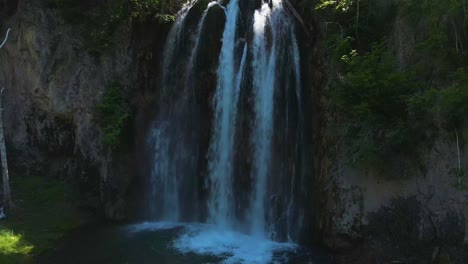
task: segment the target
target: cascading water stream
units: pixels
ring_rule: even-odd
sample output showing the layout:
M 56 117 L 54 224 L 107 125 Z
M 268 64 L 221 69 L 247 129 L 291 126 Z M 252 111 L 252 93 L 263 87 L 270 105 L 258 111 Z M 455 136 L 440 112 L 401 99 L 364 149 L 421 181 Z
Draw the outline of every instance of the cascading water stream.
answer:
M 151 197 L 157 197 L 160 195 L 165 198 L 161 201 L 163 205 L 159 208 L 163 212 L 160 217 L 162 220 L 169 221 L 177 221 L 179 217 L 179 203 L 177 190 L 178 186 L 176 177 L 171 177 L 170 170 L 170 161 L 166 156 L 169 151 L 169 143 L 167 132 L 167 123 L 163 122 L 153 130 L 154 148 L 154 158 L 156 162 L 153 171 L 150 184 L 151 184 L 152 190 Z M 152 214 L 157 214 L 153 211 Z M 153 206 L 151 210 L 154 210 Z
M 294 66 L 295 80 L 295 85 L 296 99 L 298 103 L 297 110 L 298 108 L 298 114 L 297 135 L 298 140 L 295 143 L 295 153 L 298 153 L 299 144 L 303 143 L 302 134 L 303 114 L 301 102 L 302 102 L 301 89 L 301 81 L 300 70 L 301 72 L 300 63 L 300 56 L 299 49 L 295 35 L 293 30 L 291 30 L 292 50 Z M 296 171 L 295 166 L 292 175 L 291 185 L 290 192 L 290 196 L 287 209 L 287 238 L 289 242 L 293 242 L 292 238 L 291 233 L 294 228 L 294 224 L 292 220 L 293 216 L 293 208 L 295 200 L 294 197 L 295 192 L 296 176 Z
M 175 55 L 182 49 L 183 37 L 187 15 L 194 3 L 186 4 L 183 9 L 179 12 L 179 16 L 169 34 L 164 51 L 162 82 L 162 89 L 160 103 L 162 105 L 168 105 L 167 109 L 163 109 L 152 132 L 151 138 L 153 142 L 154 160 L 154 166 L 150 180 L 151 188 L 151 197 L 155 200 L 160 200 L 160 204 L 157 208 L 151 207 L 152 215 L 159 215 L 159 219 L 166 221 L 180 221 L 180 188 L 181 180 L 185 175 L 180 175 L 182 166 L 190 167 L 191 159 L 184 156 L 188 151 L 183 141 L 178 140 L 181 135 L 177 134 L 180 129 L 173 121 L 179 119 L 178 121 L 182 122 L 190 116 L 191 109 L 186 107 L 188 103 L 187 94 L 188 89 L 194 90 L 191 84 L 194 73 L 194 69 L 193 65 L 196 60 L 201 36 L 201 30 L 203 26 L 207 12 L 214 3 L 210 3 L 202 15 L 195 32 L 191 50 L 189 63 L 185 66 L 185 70 L 183 78 L 170 71 L 176 71 L 178 61 Z M 178 99 L 174 105 L 168 103 L 171 99 L 172 93 L 179 87 L 185 95 Z M 178 109 L 174 109 L 176 104 L 184 104 Z M 160 212 L 153 212 L 158 209 Z
M 279 69 L 284 69 L 286 65 L 278 65 L 281 56 L 293 56 L 292 70 L 294 71 L 297 106 L 299 115 L 302 110 L 300 106 L 300 76 L 299 53 L 294 34 L 294 30 L 283 8 L 282 0 L 273 0 L 271 5 L 264 3 L 260 10 L 255 11 L 253 27 L 253 59 L 252 63 L 253 75 L 254 111 L 255 115 L 251 139 L 254 150 L 252 177 L 255 184 L 254 192 L 251 198 L 250 221 L 250 230 L 252 234 L 259 236 L 266 236 L 272 238 L 276 237 L 275 216 L 267 207 L 268 201 L 277 194 L 269 193 L 271 182 L 273 135 L 275 128 L 275 94 L 281 87 L 279 74 L 284 73 Z M 293 168 L 287 218 L 288 223 L 290 219 L 290 208 L 294 195 L 295 173 Z M 290 41 L 283 40 L 286 36 L 291 37 Z M 284 49 L 290 49 L 291 53 L 284 53 Z M 288 113 L 288 105 L 286 111 Z
M 194 2 L 182 11 L 169 34 L 163 59 L 162 94 L 156 124 L 152 132 L 154 166 L 151 181 L 153 202 L 158 213 L 156 219 L 166 221 L 207 221 L 209 225 L 193 226 L 173 244 L 183 252 L 193 251 L 202 254 L 234 255 L 227 263 L 267 263 L 272 260 L 274 250 L 291 249 L 291 244 L 280 244 L 270 240 L 297 241 L 303 219 L 302 208 L 298 208 L 298 200 L 304 199 L 300 186 L 303 181 L 303 136 L 304 125 L 299 47 L 295 36 L 294 21 L 283 6 L 282 0 L 273 0 L 256 10 L 244 4 L 249 0 L 232 0 L 224 7 L 225 1 L 211 2 L 202 14 L 200 5 L 195 13 L 188 13 L 198 4 Z M 211 66 L 206 66 L 207 45 L 213 45 L 219 38 L 210 38 L 213 15 L 223 15 L 224 31 L 218 32 L 221 39 L 216 54 L 218 60 Z M 204 145 L 196 142 L 205 131 L 210 131 Z M 193 21 L 194 14 L 199 18 L 197 26 L 189 29 L 189 21 Z M 210 122 L 200 123 L 199 118 L 210 118 Z M 211 107 L 204 107 L 207 100 Z
M 253 29 L 254 33 L 253 48 L 253 59 L 252 64 L 253 72 L 254 109 L 255 115 L 252 139 L 252 144 L 254 147 L 254 160 L 253 177 L 255 182 L 255 186 L 251 204 L 251 223 L 250 230 L 252 234 L 263 236 L 265 231 L 265 201 L 270 160 L 272 130 L 273 128 L 273 101 L 276 63 L 275 56 L 275 41 L 272 46 L 268 51 L 266 29 L 268 20 L 271 14 L 271 10 L 268 4 L 263 4 L 261 11 L 255 11 Z
M 167 91 L 169 79 L 171 76 L 171 71 L 174 70 L 173 65 L 174 61 L 174 56 L 180 47 L 182 39 L 182 33 L 184 29 L 188 12 L 192 6 L 192 2 L 186 3 L 178 13 L 178 17 L 170 31 L 168 35 L 163 54 L 164 54 L 163 61 L 162 74 L 163 82 L 163 93 L 166 93 Z
M 228 5 L 226 11 L 226 23 L 222 41 L 223 44 L 219 60 L 218 77 L 217 87 L 213 104 L 214 108 L 214 121 L 212 141 L 210 146 L 209 177 L 211 184 L 211 196 L 209 202 L 209 221 L 223 227 L 228 227 L 233 225 L 233 213 L 232 166 L 234 147 L 234 139 L 237 110 L 238 89 L 235 84 L 241 81 L 235 81 L 239 70 L 236 71 L 235 58 L 236 28 L 239 9 L 238 0 L 232 0 Z
M 171 162 L 167 154 L 170 150 L 170 138 L 167 132 L 168 123 L 164 120 L 160 120 L 153 130 L 150 139 L 153 143 L 154 159 L 153 168 L 150 180 L 151 192 L 150 197 L 155 200 L 162 197 L 161 205 L 157 208 L 150 205 L 150 214 L 153 216 L 159 214 L 159 218 L 168 221 L 177 221 L 179 217 L 179 205 L 177 187 L 178 189 L 177 179 L 171 172 L 170 164 Z M 180 45 L 182 38 L 182 32 L 184 28 L 187 14 L 190 8 L 187 3 L 179 13 L 178 19 L 175 21 L 174 25 L 169 33 L 164 50 L 162 80 L 162 89 L 161 93 L 163 96 L 168 93 L 168 89 L 172 83 L 170 71 L 174 70 L 174 56 Z M 156 212 L 161 211 L 162 213 Z
M 190 57 L 189 62 L 187 65 L 187 69 L 186 71 L 188 75 L 188 78 L 186 78 L 187 82 L 191 81 L 191 78 L 193 74 L 193 68 L 196 62 L 199 49 L 200 46 L 201 34 L 205 21 L 206 16 L 208 12 L 211 7 L 219 4 L 215 1 L 211 1 L 208 5 L 206 9 L 204 10 L 199 23 L 196 30 L 195 41 L 192 52 Z M 187 83 L 187 85 L 191 85 L 189 84 Z

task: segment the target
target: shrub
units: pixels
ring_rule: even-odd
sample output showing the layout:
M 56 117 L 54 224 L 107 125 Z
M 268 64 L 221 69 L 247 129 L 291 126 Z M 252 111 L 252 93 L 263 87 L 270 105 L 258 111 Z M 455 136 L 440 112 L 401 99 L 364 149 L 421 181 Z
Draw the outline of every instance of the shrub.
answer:
M 335 110 L 335 120 L 329 126 L 334 135 L 343 139 L 352 163 L 367 168 L 389 167 L 387 158 L 417 161 L 423 146 L 431 147 L 434 137 L 443 130 L 452 134 L 466 126 L 468 111 L 468 94 L 467 51 L 463 48 L 468 46 L 468 40 L 463 32 L 466 27 L 461 0 L 392 1 L 380 4 L 365 0 L 360 1 L 360 12 L 357 12 L 357 1 L 335 1 L 321 0 L 315 9 L 326 19 L 325 52 L 335 76 L 331 78 L 328 96 L 329 107 Z M 396 47 L 384 40 L 392 36 L 393 21 L 398 17 L 407 23 L 406 27 L 415 32 L 415 45 L 411 56 L 404 61 L 402 65 L 398 65 L 394 55 Z
M 122 85 L 115 81 L 106 89 L 101 102 L 97 107 L 95 116 L 98 124 L 102 129 L 104 134 L 104 144 L 114 150 L 118 149 L 122 143 L 122 139 L 125 134 L 127 125 L 130 118 L 130 106 L 126 99 L 126 95 Z
M 406 99 L 410 97 L 418 91 L 418 86 L 406 72 L 396 70 L 395 63 L 390 53 L 386 51 L 386 46 L 384 42 L 373 45 L 371 52 L 360 56 L 355 53 L 345 57 L 345 73 L 342 79 L 336 82 L 331 95 L 340 118 L 341 134 L 352 144 L 348 144 L 353 163 L 378 164 L 380 160 L 390 153 L 412 154 L 415 138 L 424 138 L 424 136 L 411 120 Z

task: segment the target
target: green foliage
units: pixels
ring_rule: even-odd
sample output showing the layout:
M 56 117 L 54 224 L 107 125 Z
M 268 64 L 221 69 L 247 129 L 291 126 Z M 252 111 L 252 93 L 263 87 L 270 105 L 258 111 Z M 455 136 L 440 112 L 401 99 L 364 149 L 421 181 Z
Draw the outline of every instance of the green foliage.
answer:
M 173 1 L 151 0 L 109 0 L 99 4 L 86 4 L 86 2 L 71 0 L 49 0 L 49 6 L 58 9 L 60 13 L 66 22 L 72 24 L 75 28 L 83 37 L 87 51 L 96 56 L 103 54 L 114 45 L 114 35 L 119 26 L 127 22 L 136 22 L 140 23 L 149 21 L 162 24 L 173 22 L 175 18 L 175 11 L 177 7 Z M 168 2 L 163 11 L 161 2 Z
M 15 198 L 16 211 L 6 220 L 0 222 L 0 263 L 31 263 L 34 256 L 53 246 L 56 241 L 66 232 L 84 223 L 85 219 L 84 215 L 76 209 L 71 202 L 72 198 L 72 192 L 68 185 L 63 182 L 52 181 L 37 177 L 19 177 L 12 180 L 12 185 Z
M 81 25 L 85 41 L 85 46 L 88 52 L 96 56 L 98 56 L 104 53 L 114 45 L 113 36 L 119 25 L 120 25 L 129 19 L 130 14 L 128 1 L 122 0 L 113 0 L 108 2 L 101 6 L 95 7 L 88 12 L 89 20 Z
M 96 113 L 96 120 L 104 132 L 104 144 L 114 150 L 118 149 L 122 142 L 122 139 L 125 133 L 130 117 L 130 106 L 126 99 L 127 98 L 123 87 L 119 83 L 114 81 L 106 90 L 103 96 L 101 103 L 97 106 Z
M 327 47 L 331 44 L 336 43 L 343 43 L 343 40 L 354 49 L 360 52 L 370 51 L 370 43 L 378 42 L 392 31 L 391 24 L 387 22 L 393 20 L 397 14 L 397 10 L 394 1 L 390 1 L 386 2 L 384 7 L 372 0 L 359 0 L 359 9 L 358 6 L 358 1 L 354 0 L 334 1 L 326 0 L 322 0 L 314 7 L 319 14 L 326 22 L 325 26 Z M 329 49 L 328 52 L 339 52 L 329 54 L 333 57 L 340 57 L 348 52 L 340 53 L 340 50 Z M 337 40 L 337 35 L 340 38 Z
M 336 136 L 343 139 L 348 149 L 353 164 L 368 168 L 384 167 L 386 156 L 405 159 L 418 156 L 423 146 L 430 147 L 432 138 L 444 130 L 451 133 L 466 126 L 468 111 L 468 53 L 465 49 L 468 45 L 467 22 L 463 0 L 399 0 L 384 2 L 378 2 L 370 0 L 360 0 L 359 12 L 357 12 L 357 1 L 334 1 L 322 0 L 315 8 L 326 22 L 325 48 L 329 63 L 336 72 L 336 78 L 330 79 L 329 101 L 336 114 L 336 123 L 331 126 Z M 391 39 L 395 30 L 399 30 L 393 23 L 398 19 L 410 32 L 414 32 L 414 51 L 404 61 L 395 59 L 398 51 L 392 42 L 384 40 Z
M 159 4 L 159 0 L 131 0 L 132 5 L 131 12 L 131 17 L 138 18 L 145 18 L 157 13 L 158 8 Z
M 345 64 L 345 75 L 335 85 L 331 95 L 337 111 L 340 115 L 341 128 L 338 132 L 349 141 L 349 149 L 352 160 L 355 164 L 364 164 L 368 166 L 380 165 L 387 154 L 395 154 L 412 155 L 415 148 L 415 144 L 426 137 L 423 130 L 413 122 L 409 110 L 407 99 L 418 92 L 418 87 L 415 81 L 411 79 L 409 74 L 400 70 L 396 70 L 395 62 L 392 56 L 386 49 L 386 44 L 384 43 L 374 44 L 371 51 L 361 56 L 354 52 L 349 55 L 343 57 Z
M 339 1 L 333 0 L 321 0 L 319 4 L 316 5 L 316 10 L 322 10 L 327 8 L 331 8 L 338 12 L 347 12 L 351 7 L 353 3 L 353 1 L 351 0 L 343 0 Z
M 13 263 L 27 263 L 31 262 L 31 252 L 33 251 L 34 247 L 26 241 L 21 234 L 16 234 L 9 230 L 1 229 L 0 232 L 0 259 L 1 263 L 6 263 L 4 264 Z
M 468 69 L 459 69 L 455 74 L 454 82 L 447 88 L 440 91 L 440 108 L 440 119 L 444 124 L 446 129 L 462 129 L 464 125 L 468 120 Z
M 408 21 L 415 33 L 416 49 L 413 58 L 416 66 L 420 68 L 420 73 L 428 79 L 432 79 L 440 83 L 437 85 L 449 85 L 452 80 L 448 79 L 458 68 L 467 67 L 468 53 L 464 48 L 468 45 L 468 36 L 466 33 L 468 26 L 468 13 L 465 14 L 463 4 L 464 0 L 425 0 L 421 1 L 411 0 L 401 2 L 401 16 Z
M 460 69 L 452 75 L 450 86 L 439 88 L 430 88 L 419 94 L 415 95 L 408 100 L 410 107 L 416 112 L 420 113 L 420 118 L 428 118 L 437 125 L 437 126 L 450 132 L 454 130 L 462 130 L 468 119 L 468 72 L 464 69 Z

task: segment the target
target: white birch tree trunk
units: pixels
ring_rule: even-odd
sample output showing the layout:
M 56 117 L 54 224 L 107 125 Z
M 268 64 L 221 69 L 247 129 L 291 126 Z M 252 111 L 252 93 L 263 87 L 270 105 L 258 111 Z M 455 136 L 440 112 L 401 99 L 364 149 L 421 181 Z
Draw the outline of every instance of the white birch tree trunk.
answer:
M 9 177 L 7 161 L 7 156 L 5 142 L 3 124 L 3 107 L 2 102 L 3 92 L 4 88 L 3 87 L 0 93 L 0 154 L 2 171 L 3 181 L 4 206 L 8 207 L 6 208 L 11 208 L 12 206 L 11 194 L 10 190 L 9 181 Z
M 8 208 L 12 208 L 13 206 L 10 189 L 9 180 L 6 149 L 5 142 L 4 134 L 3 117 L 3 107 L 2 103 L 3 95 L 4 88 L 2 88 L 0 92 L 0 155 L 2 171 L 3 181 L 3 191 L 4 205 Z M 10 29 L 8 29 L 4 40 L 0 45 L 0 50 L 4 46 L 8 39 Z

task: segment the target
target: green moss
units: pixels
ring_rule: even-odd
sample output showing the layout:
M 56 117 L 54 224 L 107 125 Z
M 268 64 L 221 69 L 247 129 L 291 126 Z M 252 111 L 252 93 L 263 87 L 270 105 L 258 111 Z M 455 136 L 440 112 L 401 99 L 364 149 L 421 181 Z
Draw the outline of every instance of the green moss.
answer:
M 104 144 L 114 150 L 116 150 L 121 146 L 131 114 L 130 107 L 126 99 L 127 98 L 123 86 L 114 81 L 106 90 L 101 101 L 96 110 L 95 119 L 102 129 L 104 133 Z
M 32 263 L 34 256 L 53 246 L 64 233 L 81 225 L 86 221 L 84 215 L 74 207 L 71 201 L 72 195 L 72 191 L 66 183 L 62 182 L 53 181 L 38 177 L 21 177 L 12 179 L 13 191 L 16 209 L 7 220 L 0 221 L 0 263 Z

